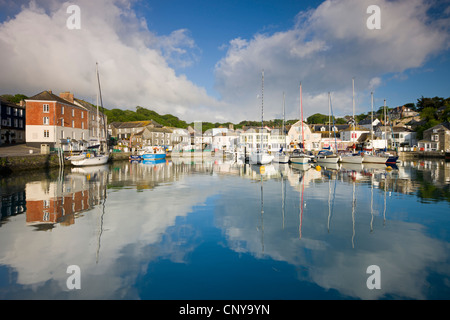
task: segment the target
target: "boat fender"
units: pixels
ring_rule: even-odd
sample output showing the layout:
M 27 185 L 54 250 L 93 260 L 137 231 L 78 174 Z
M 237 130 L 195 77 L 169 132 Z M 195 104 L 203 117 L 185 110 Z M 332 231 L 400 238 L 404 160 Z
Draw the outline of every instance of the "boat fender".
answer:
M 316 171 L 321 171 L 321 166 L 319 165 L 316 166 Z
M 87 156 L 85 157 L 90 158 L 90 154 L 89 153 L 85 155 Z
M 392 169 L 392 167 L 388 166 L 386 168 L 387 171 L 391 171 Z

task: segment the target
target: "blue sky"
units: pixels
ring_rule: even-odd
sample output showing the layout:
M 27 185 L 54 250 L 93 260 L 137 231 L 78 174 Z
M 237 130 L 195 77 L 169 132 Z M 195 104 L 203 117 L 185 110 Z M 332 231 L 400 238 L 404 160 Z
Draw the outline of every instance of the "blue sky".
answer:
M 144 1 L 140 0 L 82 0 L 69 2 L 54 0 L 16 1 L 0 0 L 0 67 L 3 75 L 0 79 L 0 93 L 21 93 L 32 95 L 48 89 L 58 92 L 71 91 L 77 96 L 95 102 L 95 62 L 99 62 L 105 108 L 133 109 L 138 105 L 163 113 L 170 113 L 189 121 L 238 122 L 242 120 L 260 120 L 263 101 L 265 119 L 281 117 L 283 91 L 286 95 L 286 119 L 299 117 L 299 83 L 302 83 L 305 118 L 317 112 L 328 113 L 327 93 L 331 91 L 333 111 L 337 117 L 352 113 L 352 78 L 355 78 L 356 100 L 356 113 L 370 112 L 370 92 L 374 91 L 376 110 L 386 101 L 392 107 L 415 101 L 421 97 L 450 97 L 448 76 L 450 69 L 449 49 L 450 1 L 406 0 L 329 0 L 325 1 L 187 0 Z M 367 7 L 374 4 L 380 8 L 381 30 L 368 30 L 366 22 L 371 15 L 366 12 Z M 65 26 L 70 14 L 66 10 L 73 3 L 80 8 L 81 29 L 70 30 Z M 264 101 L 260 100 L 261 86 L 261 72 L 264 68 Z

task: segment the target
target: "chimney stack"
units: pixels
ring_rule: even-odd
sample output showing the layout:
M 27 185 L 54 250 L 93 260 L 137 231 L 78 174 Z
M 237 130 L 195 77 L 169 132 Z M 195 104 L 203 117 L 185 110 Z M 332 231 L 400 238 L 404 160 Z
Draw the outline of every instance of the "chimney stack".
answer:
M 69 103 L 74 103 L 74 97 L 73 93 L 67 92 L 62 92 L 61 94 L 60 92 L 60 97 L 65 100 L 71 102 Z

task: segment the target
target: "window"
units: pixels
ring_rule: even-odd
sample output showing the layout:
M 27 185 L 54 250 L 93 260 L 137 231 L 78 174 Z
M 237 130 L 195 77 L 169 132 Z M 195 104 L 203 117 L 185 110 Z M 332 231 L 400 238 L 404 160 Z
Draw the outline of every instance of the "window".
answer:
M 72 117 L 76 116 L 75 115 L 75 111 L 76 110 L 72 109 Z
M 76 127 L 75 126 L 75 122 L 76 121 L 72 120 L 72 128 Z
M 49 104 L 43 104 L 43 112 L 45 113 L 49 113 Z
M 81 117 L 83 120 L 84 116 L 84 112 L 81 112 Z
M 84 122 L 81 123 L 81 128 L 84 129 Z
M 18 119 L 14 119 L 14 127 L 16 127 L 17 129 L 18 125 Z
M 64 106 L 61 106 L 61 114 L 64 114 Z
M 435 141 L 435 142 L 439 141 L 439 135 L 435 134 L 437 135 L 432 135 L 431 137 L 431 141 Z
M 11 107 L 7 107 L 6 110 L 6 114 L 9 115 L 11 114 Z
M 45 125 L 49 125 L 49 117 L 43 117 L 43 124 Z
M 44 138 L 49 138 L 49 130 L 44 130 Z
M 18 115 L 18 109 L 17 108 L 13 108 L 13 115 L 16 116 Z

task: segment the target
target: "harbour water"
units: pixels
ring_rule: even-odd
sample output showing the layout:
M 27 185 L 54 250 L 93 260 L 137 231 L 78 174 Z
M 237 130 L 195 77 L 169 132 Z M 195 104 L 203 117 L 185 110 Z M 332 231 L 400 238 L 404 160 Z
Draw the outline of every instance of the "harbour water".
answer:
M 406 162 L 391 170 L 382 165 L 319 167 L 278 164 L 259 166 L 207 158 L 197 161 L 182 159 L 143 163 L 117 162 L 103 166 L 30 173 L 1 178 L 0 265 L 0 299 L 152 299 L 167 300 L 190 299 L 267 299 L 286 300 L 309 299 L 450 299 L 450 163 L 438 160 Z

